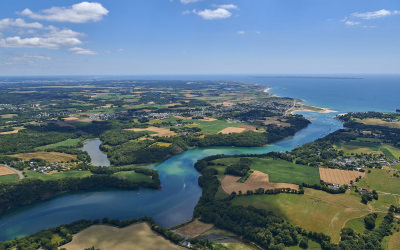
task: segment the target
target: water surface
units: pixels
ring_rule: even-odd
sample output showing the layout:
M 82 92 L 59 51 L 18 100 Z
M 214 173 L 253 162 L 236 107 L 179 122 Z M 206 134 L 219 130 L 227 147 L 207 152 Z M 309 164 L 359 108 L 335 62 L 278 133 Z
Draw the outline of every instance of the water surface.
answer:
M 91 163 L 95 166 L 110 166 L 110 162 L 107 157 L 107 155 L 100 150 L 101 141 L 99 139 L 96 139 L 92 140 L 88 140 L 84 141 L 84 145 L 82 149 L 84 151 L 88 152 L 88 153 L 91 158 Z

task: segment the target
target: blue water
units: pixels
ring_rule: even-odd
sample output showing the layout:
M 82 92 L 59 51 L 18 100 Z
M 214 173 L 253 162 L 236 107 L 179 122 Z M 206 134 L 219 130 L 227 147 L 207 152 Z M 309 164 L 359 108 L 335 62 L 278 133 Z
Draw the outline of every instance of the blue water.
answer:
M 201 149 L 193 149 L 171 158 L 155 167 L 160 173 L 162 190 L 149 190 L 127 191 L 112 190 L 69 194 L 21 208 L 10 211 L 0 217 L 0 240 L 6 240 L 35 232 L 42 229 L 84 218 L 91 219 L 107 217 L 122 219 L 144 216 L 152 216 L 156 222 L 166 227 L 181 223 L 191 218 L 194 207 L 201 195 L 201 190 L 197 183 L 199 174 L 192 166 L 197 160 L 210 155 L 221 154 L 238 154 L 249 153 L 256 154 L 274 151 L 287 151 L 328 134 L 342 127 L 342 124 L 333 118 L 334 114 L 319 114 L 311 112 L 301 112 L 305 116 L 313 118 L 311 125 L 298 132 L 295 136 L 266 147 L 252 148 L 217 147 Z M 269 78 L 234 76 L 211 76 L 207 78 L 203 76 L 198 78 L 182 77 L 180 79 L 221 79 L 260 83 L 272 87 L 271 91 L 281 96 L 288 96 L 305 99 L 307 104 L 331 108 L 339 112 L 377 110 L 382 111 L 392 111 L 398 107 L 394 93 L 399 93 L 400 87 L 400 77 L 373 77 L 361 79 L 322 79 L 288 78 Z

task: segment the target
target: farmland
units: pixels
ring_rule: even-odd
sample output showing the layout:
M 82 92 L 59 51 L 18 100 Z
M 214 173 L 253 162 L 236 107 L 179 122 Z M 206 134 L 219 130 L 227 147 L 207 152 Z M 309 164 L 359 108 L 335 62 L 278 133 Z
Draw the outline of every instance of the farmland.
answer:
M 51 180 L 67 178 L 83 178 L 91 175 L 93 174 L 89 171 L 84 171 L 72 170 L 64 172 L 49 174 L 37 173 L 39 172 L 27 170 L 25 173 L 27 177 L 28 178 L 46 180 Z
M 309 167 L 304 165 L 296 164 L 283 160 L 279 159 L 275 160 L 271 158 L 263 158 L 253 157 L 255 158 L 248 158 L 251 159 L 251 163 L 250 168 L 268 174 L 270 182 L 300 184 L 304 183 L 311 184 L 316 184 L 320 183 L 320 179 L 319 172 L 318 168 Z M 216 163 L 219 163 L 227 166 L 232 165 L 238 162 L 239 158 L 231 158 L 227 157 L 222 159 L 215 160 Z
M 44 160 L 48 162 L 67 162 L 73 160 L 77 160 L 77 156 L 69 154 L 56 152 L 34 152 L 30 153 L 24 153 L 12 155 L 14 157 L 20 158 L 27 161 L 31 159 L 40 159 Z
M 359 182 L 358 186 L 360 187 L 372 189 L 383 192 L 395 194 L 400 194 L 400 178 L 393 176 L 394 171 L 389 169 L 371 169 L 371 173 L 367 173 L 363 179 Z
M 334 195 L 321 191 L 310 189 L 305 189 L 305 195 L 282 194 L 272 195 L 257 195 L 236 197 L 233 201 L 234 205 L 252 206 L 274 212 L 289 220 L 293 224 L 298 225 L 308 230 L 324 233 L 331 236 L 334 242 L 338 242 L 340 237 L 340 231 L 344 226 L 348 220 L 369 214 L 370 210 L 366 206 L 360 203 L 359 198 L 349 194 L 338 194 Z
M 319 168 L 320 177 L 324 182 L 342 185 L 346 184 L 348 185 L 349 184 L 357 178 L 363 176 L 363 173 L 357 171 L 353 171 L 336 169 L 323 168 Z
M 282 183 L 270 182 L 269 181 L 268 175 L 262 172 L 256 170 L 252 173 L 244 183 L 238 182 L 240 178 L 235 176 L 227 175 L 223 178 L 221 184 L 224 191 L 228 194 L 234 192 L 238 193 L 239 191 L 244 194 L 248 191 L 254 191 L 259 188 L 263 188 L 265 190 L 270 190 L 280 188 L 290 188 L 298 191 L 298 186 L 293 184 L 286 183 Z
M 17 181 L 19 179 L 17 174 L 10 174 L 6 175 L 0 175 L 0 184 L 5 183 L 13 183 Z
M 92 226 L 84 230 L 73 236 L 73 241 L 61 247 L 70 250 L 80 250 L 94 246 L 97 249 L 112 249 L 131 250 L 133 245 L 138 249 L 149 249 L 147 250 L 156 249 L 164 250 L 179 249 L 185 249 L 171 243 L 171 242 L 165 239 L 154 232 L 151 229 L 147 223 L 138 223 L 122 228 L 118 228 L 110 226 L 100 225 Z

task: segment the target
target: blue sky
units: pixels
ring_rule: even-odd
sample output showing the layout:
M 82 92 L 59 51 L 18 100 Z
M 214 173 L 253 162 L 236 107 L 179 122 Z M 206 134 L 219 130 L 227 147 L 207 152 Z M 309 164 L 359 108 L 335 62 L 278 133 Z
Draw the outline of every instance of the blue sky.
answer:
M 0 0 L 0 75 L 105 75 L 182 74 L 330 74 L 353 73 L 400 73 L 400 1 L 394 0 L 207 0 L 108 0 L 88 2 L 65 0 Z

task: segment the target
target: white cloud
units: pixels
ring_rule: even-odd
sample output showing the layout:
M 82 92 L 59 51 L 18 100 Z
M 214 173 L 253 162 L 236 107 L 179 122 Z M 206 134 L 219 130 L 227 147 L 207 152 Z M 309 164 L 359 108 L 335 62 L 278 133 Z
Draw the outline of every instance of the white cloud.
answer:
M 37 22 L 29 23 L 25 22 L 23 19 L 19 18 L 15 19 L 9 18 L 5 18 L 0 20 L 0 30 L 5 29 L 18 27 L 16 28 L 40 29 L 44 28 L 43 27 L 43 25 Z
M 74 47 L 69 49 L 72 53 L 79 55 L 97 55 L 98 53 L 94 51 L 91 50 L 78 47 Z
M 236 32 L 238 35 L 244 35 L 246 32 L 242 30 L 240 30 Z
M 348 26 L 356 26 L 360 25 L 360 22 L 352 21 L 347 21 L 349 20 L 343 22 Z
M 55 27 L 49 26 L 50 32 L 40 36 L 30 37 L 23 38 L 19 36 L 9 37 L 0 39 L 0 47 L 17 48 L 38 48 L 57 49 L 61 47 L 72 47 L 78 45 L 82 43 L 79 37 L 83 35 L 83 34 L 74 31 L 69 29 L 59 29 Z
M 41 11 L 37 13 L 34 12 L 29 9 L 25 9 L 19 14 L 35 19 L 50 21 L 61 22 L 84 23 L 92 21 L 94 22 L 99 21 L 106 15 L 110 12 L 107 9 L 103 7 L 101 3 L 93 2 L 80 2 L 82 3 L 75 4 L 69 7 L 54 7 L 47 9 Z
M 187 4 L 199 2 L 201 0 L 181 0 L 179 1 L 183 4 Z
M 188 10 L 186 10 L 182 12 L 182 15 L 187 15 L 192 13 L 192 11 Z
M 222 8 L 218 8 L 213 10 L 209 9 L 205 9 L 201 11 L 198 11 L 194 10 L 193 12 L 198 15 L 202 17 L 203 19 L 210 20 L 219 19 L 223 19 L 231 17 L 232 13 L 226 9 Z
M 225 4 L 221 5 L 218 5 L 217 7 L 225 9 L 238 9 L 238 7 L 236 5 L 232 4 Z
M 224 19 L 228 18 L 232 16 L 232 12 L 229 10 L 238 9 L 238 7 L 236 5 L 232 4 L 224 4 L 222 5 L 212 5 L 216 8 L 214 9 L 206 9 L 198 11 L 197 10 L 193 10 L 193 13 L 197 15 L 198 15 L 204 19 L 209 20 L 220 19 Z
M 390 11 L 391 10 L 382 9 L 380 10 L 371 12 L 367 12 L 361 13 L 357 12 L 352 14 L 353 17 L 369 20 L 372 19 L 376 19 L 385 17 L 399 14 L 400 12 L 396 10 Z

